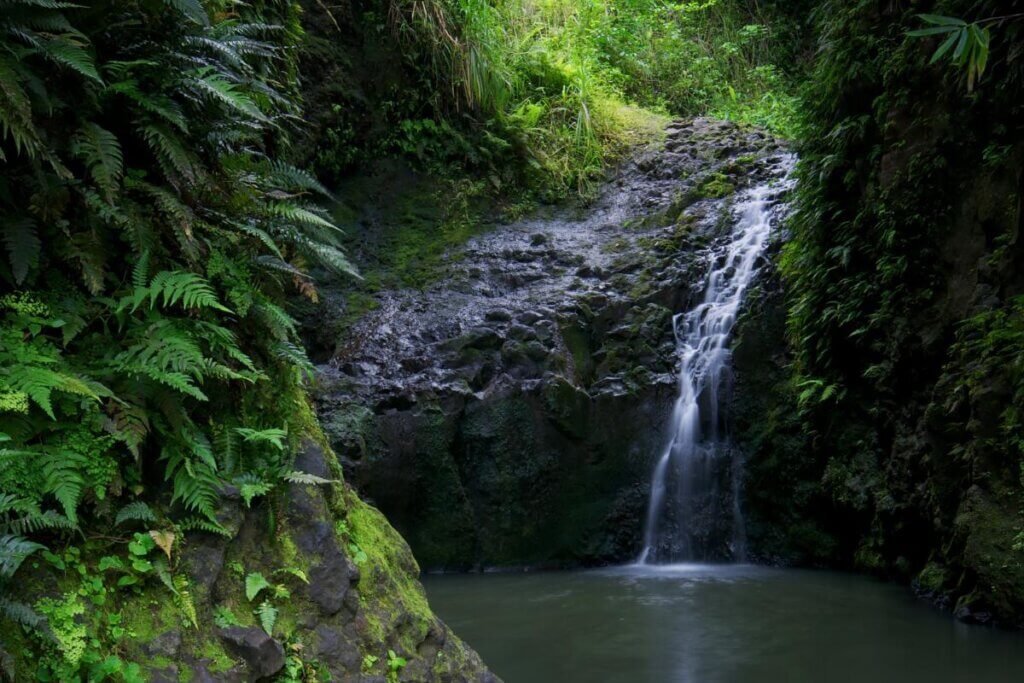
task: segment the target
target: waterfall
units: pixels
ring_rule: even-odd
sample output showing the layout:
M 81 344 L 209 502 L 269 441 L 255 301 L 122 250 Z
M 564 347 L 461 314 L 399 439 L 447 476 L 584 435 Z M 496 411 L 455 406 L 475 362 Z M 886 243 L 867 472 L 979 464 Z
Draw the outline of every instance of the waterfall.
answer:
M 735 221 L 730 240 L 722 249 L 710 251 L 711 262 L 705 282 L 703 301 L 692 310 L 672 317 L 680 365 L 677 397 L 672 414 L 667 442 L 654 468 L 642 550 L 637 562 L 642 564 L 678 561 L 744 559 L 745 533 L 739 497 L 740 461 L 738 452 L 730 446 L 722 406 L 730 385 L 730 352 L 727 345 L 746 290 L 757 274 L 757 263 L 766 246 L 770 231 L 772 198 L 778 190 L 767 184 L 749 190 L 734 208 Z

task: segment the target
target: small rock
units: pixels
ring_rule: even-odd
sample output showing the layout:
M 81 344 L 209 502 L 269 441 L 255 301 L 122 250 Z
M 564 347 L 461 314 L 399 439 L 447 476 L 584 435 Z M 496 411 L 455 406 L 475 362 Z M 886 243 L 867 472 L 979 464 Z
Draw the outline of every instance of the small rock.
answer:
M 485 315 L 485 319 L 489 321 L 500 322 L 507 322 L 512 319 L 512 315 L 507 310 L 499 309 L 488 311 Z
M 169 630 L 153 638 L 146 643 L 142 644 L 141 648 L 144 653 L 150 657 L 164 657 L 172 659 L 176 657 L 181 644 L 181 633 L 177 630 Z
M 333 537 L 322 551 L 323 560 L 309 571 L 309 585 L 305 587 L 311 601 L 318 605 L 324 614 L 330 616 L 341 610 L 350 585 L 351 574 L 347 560 L 334 544 Z
M 543 233 L 536 233 L 531 236 L 530 244 L 533 246 L 539 246 L 547 244 L 550 240 L 549 236 Z
M 321 624 L 315 628 L 315 644 L 312 650 L 317 659 L 325 663 L 333 670 L 341 670 L 347 672 L 358 672 L 361 664 L 361 655 L 357 646 L 344 637 L 343 633 L 330 626 Z
M 148 680 L 152 683 L 178 683 L 179 679 L 179 671 L 177 667 L 172 665 L 150 672 Z
M 274 675 L 285 666 L 285 658 L 283 646 L 259 628 L 234 626 L 219 630 L 219 634 L 230 652 L 244 661 L 248 667 L 254 681 Z
M 541 315 L 533 311 L 524 311 L 516 316 L 517 321 L 525 325 L 531 325 L 535 322 L 541 319 Z

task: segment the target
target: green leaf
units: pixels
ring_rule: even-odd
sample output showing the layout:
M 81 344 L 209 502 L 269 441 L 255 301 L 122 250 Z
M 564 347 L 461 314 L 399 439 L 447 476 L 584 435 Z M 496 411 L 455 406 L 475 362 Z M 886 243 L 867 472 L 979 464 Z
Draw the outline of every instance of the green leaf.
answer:
M 27 217 L 3 217 L 2 224 L 3 240 L 7 250 L 12 271 L 16 284 L 21 284 L 27 276 L 30 269 L 37 266 L 41 248 L 41 241 L 37 235 L 34 221 Z
M 210 23 L 209 16 L 199 0 L 163 0 L 166 5 L 179 11 L 194 22 L 207 27 Z
M 260 623 L 263 629 L 267 634 L 272 635 L 274 626 L 278 615 L 278 610 L 271 605 L 269 601 L 264 601 L 256 610 Z
M 96 69 L 94 58 L 85 48 L 65 37 L 58 37 L 40 44 L 40 50 L 45 56 L 57 63 L 67 67 L 98 83 L 102 83 L 102 79 Z
M 959 27 L 953 26 L 943 26 L 939 27 L 933 27 L 915 30 L 907 32 L 907 35 L 913 37 L 924 37 L 932 35 L 949 33 L 960 31 Z
M 114 569 L 123 571 L 126 567 L 119 557 L 113 556 L 103 556 L 98 564 L 98 571 L 102 572 L 110 569 Z
M 959 35 L 959 31 L 950 35 L 940 46 L 933 55 L 929 63 L 934 64 L 940 60 L 945 55 L 958 39 Z
M 120 144 L 116 136 L 111 132 L 89 121 L 83 125 L 71 141 L 71 152 L 84 161 L 96 186 L 105 194 L 108 201 L 112 201 L 119 188 L 123 170 L 123 158 Z
M 967 30 L 963 30 L 958 33 L 959 39 L 956 48 L 953 54 L 953 59 L 958 63 L 960 63 L 962 59 L 969 40 L 969 33 Z
M 271 584 L 267 580 L 260 572 L 250 572 L 245 579 L 245 592 L 247 599 L 251 602 L 265 589 L 270 588 Z
M 962 19 L 940 15 L 928 14 L 919 14 L 918 17 L 927 23 L 946 26 L 965 26 L 966 22 Z

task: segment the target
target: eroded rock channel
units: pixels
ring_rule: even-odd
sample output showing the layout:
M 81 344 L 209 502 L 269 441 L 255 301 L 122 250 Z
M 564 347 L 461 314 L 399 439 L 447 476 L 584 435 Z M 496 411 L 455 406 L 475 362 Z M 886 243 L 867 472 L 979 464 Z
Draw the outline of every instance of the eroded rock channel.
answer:
M 761 132 L 718 121 L 698 119 L 669 125 L 663 143 L 638 153 L 614 173 L 591 206 L 553 208 L 521 221 L 499 225 L 443 257 L 444 277 L 423 290 L 403 289 L 378 293 L 379 307 L 357 322 L 349 342 L 318 367 L 318 404 L 324 426 L 345 466 L 347 479 L 379 507 L 408 540 L 423 569 L 461 569 L 485 566 L 564 566 L 619 561 L 637 554 L 651 473 L 676 390 L 677 359 L 671 317 L 694 303 L 713 252 L 728 236 L 734 199 L 744 188 L 782 178 L 788 157 L 783 144 Z

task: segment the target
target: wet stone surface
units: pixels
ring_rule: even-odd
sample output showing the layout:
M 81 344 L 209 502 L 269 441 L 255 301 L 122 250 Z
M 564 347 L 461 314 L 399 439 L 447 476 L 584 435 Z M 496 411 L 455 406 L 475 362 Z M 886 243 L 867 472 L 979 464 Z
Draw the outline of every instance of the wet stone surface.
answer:
M 407 539 L 425 568 L 461 568 L 485 565 L 571 565 L 617 560 L 636 552 L 646 484 L 675 390 L 677 365 L 671 317 L 694 302 L 712 255 L 729 235 L 732 202 L 744 189 L 781 176 L 788 155 L 782 144 L 763 133 L 725 122 L 698 119 L 670 124 L 663 144 L 639 152 L 611 176 L 592 205 L 548 208 L 521 221 L 497 226 L 444 257 L 444 276 L 424 290 L 381 291 L 377 296 L 379 306 L 357 323 L 333 357 L 318 367 L 318 408 L 350 481 L 382 509 Z

